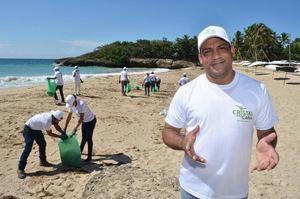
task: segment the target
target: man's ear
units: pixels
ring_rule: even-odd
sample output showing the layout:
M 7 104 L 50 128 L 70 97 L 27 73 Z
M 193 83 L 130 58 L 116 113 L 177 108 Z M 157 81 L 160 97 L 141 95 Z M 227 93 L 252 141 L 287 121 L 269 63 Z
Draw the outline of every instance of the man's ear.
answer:
M 201 55 L 202 54 L 198 53 L 198 59 L 201 64 L 202 64 L 202 60 Z
M 236 48 L 232 45 L 231 44 L 231 49 L 232 57 L 234 58 L 236 55 Z

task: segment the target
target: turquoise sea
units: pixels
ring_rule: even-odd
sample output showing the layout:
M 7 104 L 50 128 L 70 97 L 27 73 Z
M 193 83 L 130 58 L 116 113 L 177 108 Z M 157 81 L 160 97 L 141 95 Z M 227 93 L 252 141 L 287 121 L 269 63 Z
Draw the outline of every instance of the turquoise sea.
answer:
M 46 84 L 46 77 L 53 76 L 53 69 L 56 65 L 53 59 L 0 59 L 0 88 L 6 88 L 28 86 L 39 85 Z M 96 76 L 119 75 L 119 71 L 120 72 L 124 66 L 120 66 L 120 68 L 113 68 L 97 66 L 87 66 L 83 67 L 79 67 L 81 74 L 83 79 Z M 168 69 L 142 68 L 129 68 L 128 72 L 129 76 L 131 74 L 145 73 L 147 71 L 163 72 L 168 71 Z M 71 75 L 73 67 L 64 66 L 59 68 L 63 74 L 64 81 L 69 81 L 73 79 Z

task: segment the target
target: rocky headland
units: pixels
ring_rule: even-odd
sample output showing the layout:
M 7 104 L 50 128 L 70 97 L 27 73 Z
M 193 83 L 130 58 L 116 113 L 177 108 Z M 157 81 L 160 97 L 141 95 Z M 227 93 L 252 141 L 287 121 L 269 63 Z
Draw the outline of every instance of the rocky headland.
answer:
M 125 64 L 120 64 L 114 63 L 110 61 L 105 61 L 98 59 L 83 59 L 75 57 L 76 58 L 63 58 L 55 60 L 56 63 L 63 66 L 76 66 L 74 65 L 83 66 L 97 66 L 116 67 L 120 67 L 120 65 L 128 67 L 137 67 L 154 68 L 158 68 L 177 69 L 191 67 L 197 66 L 199 64 L 193 62 L 182 60 L 165 59 L 149 58 L 129 58 L 129 62 Z

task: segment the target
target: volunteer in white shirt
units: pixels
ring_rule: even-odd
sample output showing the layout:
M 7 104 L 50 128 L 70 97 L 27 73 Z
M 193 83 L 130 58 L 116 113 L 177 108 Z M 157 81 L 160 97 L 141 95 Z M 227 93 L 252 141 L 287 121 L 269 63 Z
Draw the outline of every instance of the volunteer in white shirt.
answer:
M 93 141 L 92 139 L 93 133 L 96 123 L 96 117 L 92 111 L 90 109 L 85 102 L 77 98 L 76 95 L 68 95 L 66 99 L 66 109 L 67 107 L 69 113 L 68 114 L 65 125 L 64 130 L 66 132 L 67 128 L 72 116 L 72 113 L 75 113 L 79 118 L 77 123 L 73 129 L 73 134 L 75 134 L 80 126 L 81 125 L 82 134 L 82 138 L 80 146 L 81 152 L 82 152 L 86 143 L 88 144 L 88 155 L 86 160 L 87 162 L 92 160 Z
M 158 91 L 160 91 L 160 88 L 161 80 L 156 74 L 156 83 Z
M 78 96 L 80 95 L 81 83 L 83 83 L 82 78 L 81 80 L 80 72 L 77 65 L 76 67 L 75 65 L 73 72 L 72 70 L 72 75 L 74 78 L 74 93 Z
M 150 96 L 150 92 L 151 82 L 150 78 L 149 73 L 146 73 L 146 76 L 144 76 L 144 80 L 142 86 L 144 86 L 145 96 Z
M 50 136 L 64 139 L 68 138 L 64 132 L 58 124 L 63 118 L 63 112 L 58 110 L 56 111 L 47 112 L 38 114 L 30 118 L 25 124 L 23 133 L 25 144 L 25 146 L 19 161 L 18 169 L 17 174 L 18 172 L 18 177 L 22 179 L 26 177 L 24 170 L 26 166 L 29 155 L 32 149 L 33 144 L 34 140 L 38 145 L 39 149 L 40 166 L 53 166 L 46 159 L 46 142 L 44 137 L 43 132 L 46 132 Z M 53 124 L 57 131 L 61 133 L 61 135 L 58 135 L 52 132 L 51 127 Z
M 178 82 L 179 86 L 182 86 L 189 82 L 189 80 L 186 74 L 187 73 L 183 73 L 183 74 L 179 81 Z
M 65 103 L 64 95 L 63 90 L 63 86 L 64 84 L 63 80 L 63 76 L 59 69 L 59 67 L 54 67 L 54 76 L 52 77 L 47 77 L 47 79 L 55 79 L 56 83 L 57 87 L 56 85 L 56 90 L 59 90 L 61 98 L 61 102 L 64 103 Z M 61 104 L 58 101 L 58 97 L 56 93 L 56 91 L 54 95 L 56 105 L 57 104 Z
M 156 76 L 153 71 L 152 71 L 150 75 L 149 75 L 150 77 L 151 91 L 152 92 L 156 91 L 155 90 L 156 83 L 157 79 Z
M 198 39 L 199 60 L 204 67 L 205 73 L 201 75 L 186 85 L 179 88 L 172 100 L 165 121 L 165 126 L 162 134 L 164 143 L 175 150 L 183 150 L 185 154 L 180 171 L 179 177 L 181 197 L 190 199 L 201 198 L 209 199 L 218 198 L 239 199 L 248 197 L 248 176 L 252 145 L 253 129 L 256 128 L 258 140 L 256 148 L 257 165 L 253 168 L 258 171 L 274 169 L 280 159 L 275 149 L 277 136 L 274 126 L 277 122 L 277 116 L 269 94 L 265 86 L 256 80 L 233 70 L 232 65 L 235 50 L 223 28 L 215 26 L 209 26 L 199 34 Z M 181 134 L 182 127 L 186 129 L 188 133 Z
M 125 89 L 127 85 L 128 82 L 129 84 L 129 80 L 127 74 L 127 69 L 128 71 L 127 67 L 124 67 L 119 76 L 119 83 L 121 83 L 121 91 L 123 96 L 126 96 L 126 92 Z

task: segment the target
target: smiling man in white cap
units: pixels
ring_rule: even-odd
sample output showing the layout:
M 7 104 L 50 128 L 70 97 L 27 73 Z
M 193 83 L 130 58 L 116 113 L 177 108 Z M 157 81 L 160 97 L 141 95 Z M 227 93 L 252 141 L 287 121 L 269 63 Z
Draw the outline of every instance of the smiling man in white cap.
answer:
M 44 137 L 43 132 L 46 132 L 50 136 L 65 139 L 67 138 L 66 135 L 59 125 L 59 123 L 63 118 L 63 112 L 58 110 L 56 111 L 47 112 L 38 114 L 30 118 L 25 124 L 23 133 L 25 145 L 24 149 L 20 158 L 17 173 L 18 173 L 18 177 L 22 179 L 26 177 L 24 170 L 26 166 L 29 155 L 32 149 L 33 144 L 34 140 L 39 146 L 39 151 L 40 165 L 48 167 L 53 165 L 49 163 L 46 159 L 46 142 Z M 61 133 L 60 135 L 53 133 L 51 127 L 53 124 L 57 131 Z
M 128 75 L 127 74 L 127 69 L 128 71 L 127 67 L 123 67 L 123 69 L 120 73 L 119 78 L 119 83 L 121 83 L 121 91 L 123 96 L 126 96 L 126 92 L 125 89 L 127 85 L 127 83 L 129 83 Z
M 239 199 L 248 197 L 248 176 L 252 145 L 253 129 L 256 128 L 258 140 L 256 148 L 257 165 L 253 168 L 258 171 L 274 169 L 280 159 L 275 149 L 277 136 L 274 126 L 278 120 L 271 98 L 265 86 L 260 82 L 233 70 L 232 64 L 235 51 L 223 27 L 209 26 L 199 33 L 198 40 L 199 60 L 204 67 L 205 73 L 195 79 L 184 86 L 179 88 L 172 100 L 165 121 L 165 125 L 162 135 L 165 144 L 175 150 L 181 150 L 185 153 L 180 172 L 180 190 L 182 198 L 187 198 L 191 199 L 200 198 L 210 199 L 215 198 L 234 198 Z M 183 127 L 188 132 L 183 135 L 180 133 Z
M 72 117 L 72 113 L 75 113 L 79 118 L 72 132 L 75 134 L 80 126 L 81 126 L 82 134 L 82 138 L 80 146 L 81 152 L 82 152 L 86 143 L 88 144 L 88 153 L 86 161 L 88 162 L 92 160 L 93 140 L 92 141 L 93 133 L 96 123 L 96 117 L 95 115 L 90 109 L 84 101 L 77 98 L 76 95 L 68 95 L 66 99 L 66 107 L 68 110 L 68 115 L 65 124 L 64 131 L 67 131 L 67 128 L 70 121 Z

